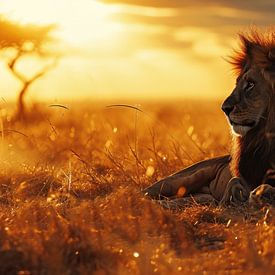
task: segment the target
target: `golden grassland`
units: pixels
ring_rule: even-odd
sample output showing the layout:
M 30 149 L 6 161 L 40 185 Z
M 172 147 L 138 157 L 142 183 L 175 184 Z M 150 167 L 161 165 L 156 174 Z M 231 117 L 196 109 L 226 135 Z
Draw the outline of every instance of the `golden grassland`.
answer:
M 144 198 L 140 191 L 151 183 L 196 161 L 223 154 L 228 153 L 231 141 L 225 120 L 216 102 L 199 102 L 183 101 L 176 104 L 145 104 L 140 107 L 143 112 L 127 107 L 107 107 L 104 103 L 76 104 L 67 109 L 60 106 L 34 108 L 26 122 L 13 122 L 6 110 L 1 109 L 1 118 L 0 235 L 0 274 L 187 274 L 248 274 L 275 274 L 274 209 L 268 206 L 261 209 L 227 208 L 193 205 L 179 212 L 166 211 L 157 203 Z

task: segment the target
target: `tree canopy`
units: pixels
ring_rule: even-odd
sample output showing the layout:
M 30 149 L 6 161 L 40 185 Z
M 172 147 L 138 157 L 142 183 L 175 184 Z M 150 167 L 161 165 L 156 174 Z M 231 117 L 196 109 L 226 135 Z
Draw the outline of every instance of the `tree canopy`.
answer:
M 52 39 L 51 33 L 55 27 L 54 25 L 49 25 L 41 26 L 30 24 L 23 24 L 15 22 L 9 20 L 4 17 L 0 17 L 0 48 L 4 49 L 5 48 L 17 48 L 23 50 L 29 51 L 34 50 L 40 51 L 43 46 L 46 42 L 53 40 Z M 26 46 L 28 42 L 28 48 Z

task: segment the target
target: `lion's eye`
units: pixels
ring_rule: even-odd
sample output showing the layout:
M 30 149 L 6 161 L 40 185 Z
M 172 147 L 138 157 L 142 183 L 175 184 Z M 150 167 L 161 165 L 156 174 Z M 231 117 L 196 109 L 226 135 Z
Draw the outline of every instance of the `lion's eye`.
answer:
M 248 81 L 245 88 L 246 91 L 249 91 L 253 89 L 255 85 L 255 83 L 251 81 Z

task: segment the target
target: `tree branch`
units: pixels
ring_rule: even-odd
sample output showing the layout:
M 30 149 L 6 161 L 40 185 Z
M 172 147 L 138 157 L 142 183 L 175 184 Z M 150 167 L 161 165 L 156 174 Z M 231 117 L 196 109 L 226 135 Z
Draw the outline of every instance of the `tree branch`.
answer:
M 30 85 L 33 82 L 39 78 L 40 78 L 45 75 L 48 71 L 55 67 L 57 63 L 57 58 L 55 58 L 52 63 L 46 66 L 40 71 L 36 73 L 33 77 L 28 80 L 24 81 Z
M 46 66 L 40 71 L 38 72 L 33 76 L 29 79 L 28 79 L 16 70 L 16 68 L 15 68 L 17 63 L 21 57 L 25 52 L 22 50 L 20 48 L 14 58 L 12 58 L 8 64 L 8 68 L 12 71 L 13 75 L 17 78 L 27 86 L 28 86 L 33 82 L 39 78 L 40 78 L 46 74 L 49 70 L 56 66 L 57 62 L 57 58 L 54 58 L 53 62 L 50 64 Z
M 8 68 L 10 69 L 14 76 L 18 78 L 21 82 L 26 83 L 27 81 L 27 79 L 15 69 L 15 67 L 17 63 L 20 58 L 24 53 L 20 48 L 17 52 L 17 53 L 14 58 L 10 59 L 12 60 L 8 63 Z

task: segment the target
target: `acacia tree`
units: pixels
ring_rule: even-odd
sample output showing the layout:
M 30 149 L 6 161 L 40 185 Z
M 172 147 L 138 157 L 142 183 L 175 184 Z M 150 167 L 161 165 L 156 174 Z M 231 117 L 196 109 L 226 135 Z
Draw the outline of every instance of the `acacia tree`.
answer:
M 7 66 L 10 71 L 22 84 L 18 94 L 16 118 L 19 119 L 24 119 L 26 116 L 26 111 L 24 99 L 29 87 L 38 79 L 45 75 L 50 69 L 56 65 L 56 58 L 46 50 L 47 44 L 52 41 L 51 33 L 54 28 L 53 25 L 42 26 L 32 25 L 25 25 L 14 22 L 3 17 L 0 17 L 0 50 L 10 50 L 12 53 L 7 60 Z M 51 62 L 30 76 L 29 76 L 18 70 L 18 64 L 22 58 L 29 55 L 36 56 L 40 58 L 51 58 Z

